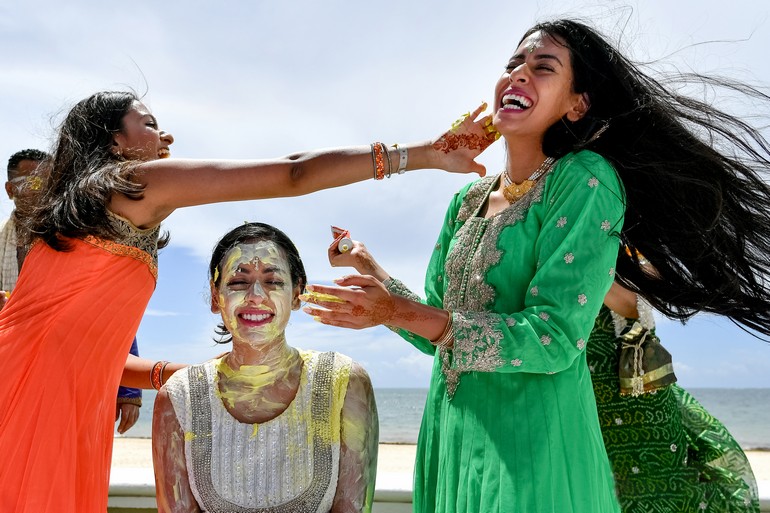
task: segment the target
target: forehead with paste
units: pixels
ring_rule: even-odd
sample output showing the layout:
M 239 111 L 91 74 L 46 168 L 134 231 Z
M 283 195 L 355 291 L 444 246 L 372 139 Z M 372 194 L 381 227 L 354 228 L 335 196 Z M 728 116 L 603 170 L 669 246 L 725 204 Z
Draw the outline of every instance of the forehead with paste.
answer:
M 259 270 L 260 265 L 269 268 L 270 271 L 289 276 L 289 264 L 283 250 L 272 241 L 261 240 L 253 243 L 241 243 L 233 247 L 225 254 L 221 267 L 224 276 L 231 276 L 240 272 L 247 272 L 251 269 Z

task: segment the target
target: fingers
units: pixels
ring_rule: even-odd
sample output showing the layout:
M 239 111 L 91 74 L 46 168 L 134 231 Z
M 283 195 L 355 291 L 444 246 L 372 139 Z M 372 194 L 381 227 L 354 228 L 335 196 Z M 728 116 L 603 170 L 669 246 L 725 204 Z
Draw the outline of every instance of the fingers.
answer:
M 472 172 L 477 173 L 480 177 L 484 177 L 486 174 L 486 168 L 485 166 L 474 161 L 473 161 L 471 169 Z
M 116 408 L 116 422 L 119 416 L 120 418 L 120 422 L 116 430 L 121 434 L 123 434 L 131 428 L 136 422 L 138 420 L 140 408 L 136 405 L 128 403 L 124 403 L 122 404 L 118 404 Z
M 362 329 L 370 327 L 374 325 L 368 318 L 355 315 L 350 312 L 342 312 L 322 309 L 314 307 L 310 305 L 307 305 L 301 309 L 306 313 L 312 316 L 313 320 L 322 324 L 339 327 L 353 329 Z
M 470 119 L 475 120 L 480 114 L 486 110 L 488 106 L 486 102 L 482 102 L 479 107 L 478 107 L 469 115 Z
M 450 130 L 452 132 L 457 132 L 465 123 L 468 119 L 474 119 L 476 118 L 471 118 L 471 116 L 470 112 L 464 114 L 454 122 L 452 124 Z
M 304 302 L 323 305 L 345 303 L 349 301 L 353 297 L 347 296 L 347 291 L 340 287 L 334 287 L 318 285 L 308 285 L 305 292 L 299 295 L 299 299 Z
M 121 411 L 120 420 L 120 422 L 117 429 L 118 433 L 123 434 L 127 431 L 128 428 L 126 424 L 127 424 L 127 415 L 125 410 L 122 407 L 118 409 Z
M 344 287 L 349 287 L 353 286 L 362 287 L 375 286 L 379 284 L 379 281 L 372 276 L 368 275 L 346 275 L 333 281 L 338 285 Z

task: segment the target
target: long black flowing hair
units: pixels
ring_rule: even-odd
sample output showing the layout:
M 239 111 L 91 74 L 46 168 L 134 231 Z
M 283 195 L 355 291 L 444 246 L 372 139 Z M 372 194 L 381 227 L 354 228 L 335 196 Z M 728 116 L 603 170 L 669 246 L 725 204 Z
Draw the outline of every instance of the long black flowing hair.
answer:
M 543 148 L 547 156 L 559 157 L 571 151 L 589 149 L 602 155 L 615 167 L 625 189 L 626 217 L 620 236 L 623 244 L 616 268 L 618 282 L 645 297 L 662 314 L 684 321 L 700 311 L 723 315 L 746 328 L 770 336 L 770 188 L 761 176 L 770 169 L 770 146 L 758 130 L 737 117 L 680 92 L 688 86 L 697 85 L 726 93 L 736 93 L 770 107 L 770 96 L 753 86 L 723 77 L 709 77 L 694 73 L 681 73 L 656 80 L 641 70 L 588 25 L 570 19 L 538 23 L 524 37 L 540 30 L 570 51 L 576 93 L 586 93 L 590 106 L 586 116 L 574 123 L 564 118 L 545 133 Z M 639 262 L 646 258 L 655 270 Z

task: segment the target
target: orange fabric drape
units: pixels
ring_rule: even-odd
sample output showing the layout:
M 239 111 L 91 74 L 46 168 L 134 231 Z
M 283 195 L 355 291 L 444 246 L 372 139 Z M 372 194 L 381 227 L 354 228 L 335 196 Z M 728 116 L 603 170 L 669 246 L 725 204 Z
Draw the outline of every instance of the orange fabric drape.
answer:
M 26 259 L 15 290 L 0 315 L 0 458 L 0 511 L 22 513 L 104 513 L 107 504 L 117 388 L 130 346 L 155 285 L 155 268 L 147 254 L 137 249 L 89 238 L 89 242 L 72 239 L 72 251 L 58 252 L 42 243 L 35 244 Z

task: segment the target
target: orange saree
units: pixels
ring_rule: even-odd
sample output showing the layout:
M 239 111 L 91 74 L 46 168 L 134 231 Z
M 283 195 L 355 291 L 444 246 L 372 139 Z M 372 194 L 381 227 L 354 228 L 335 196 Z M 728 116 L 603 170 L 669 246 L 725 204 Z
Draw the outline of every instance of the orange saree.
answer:
M 117 388 L 130 346 L 155 285 L 156 267 L 153 256 L 137 248 L 88 237 L 83 240 L 72 240 L 72 251 L 56 252 L 43 243 L 35 244 L 26 259 L 15 290 L 0 315 L 0 454 L 4 463 L 0 467 L 0 512 L 105 513 L 107 504 Z

